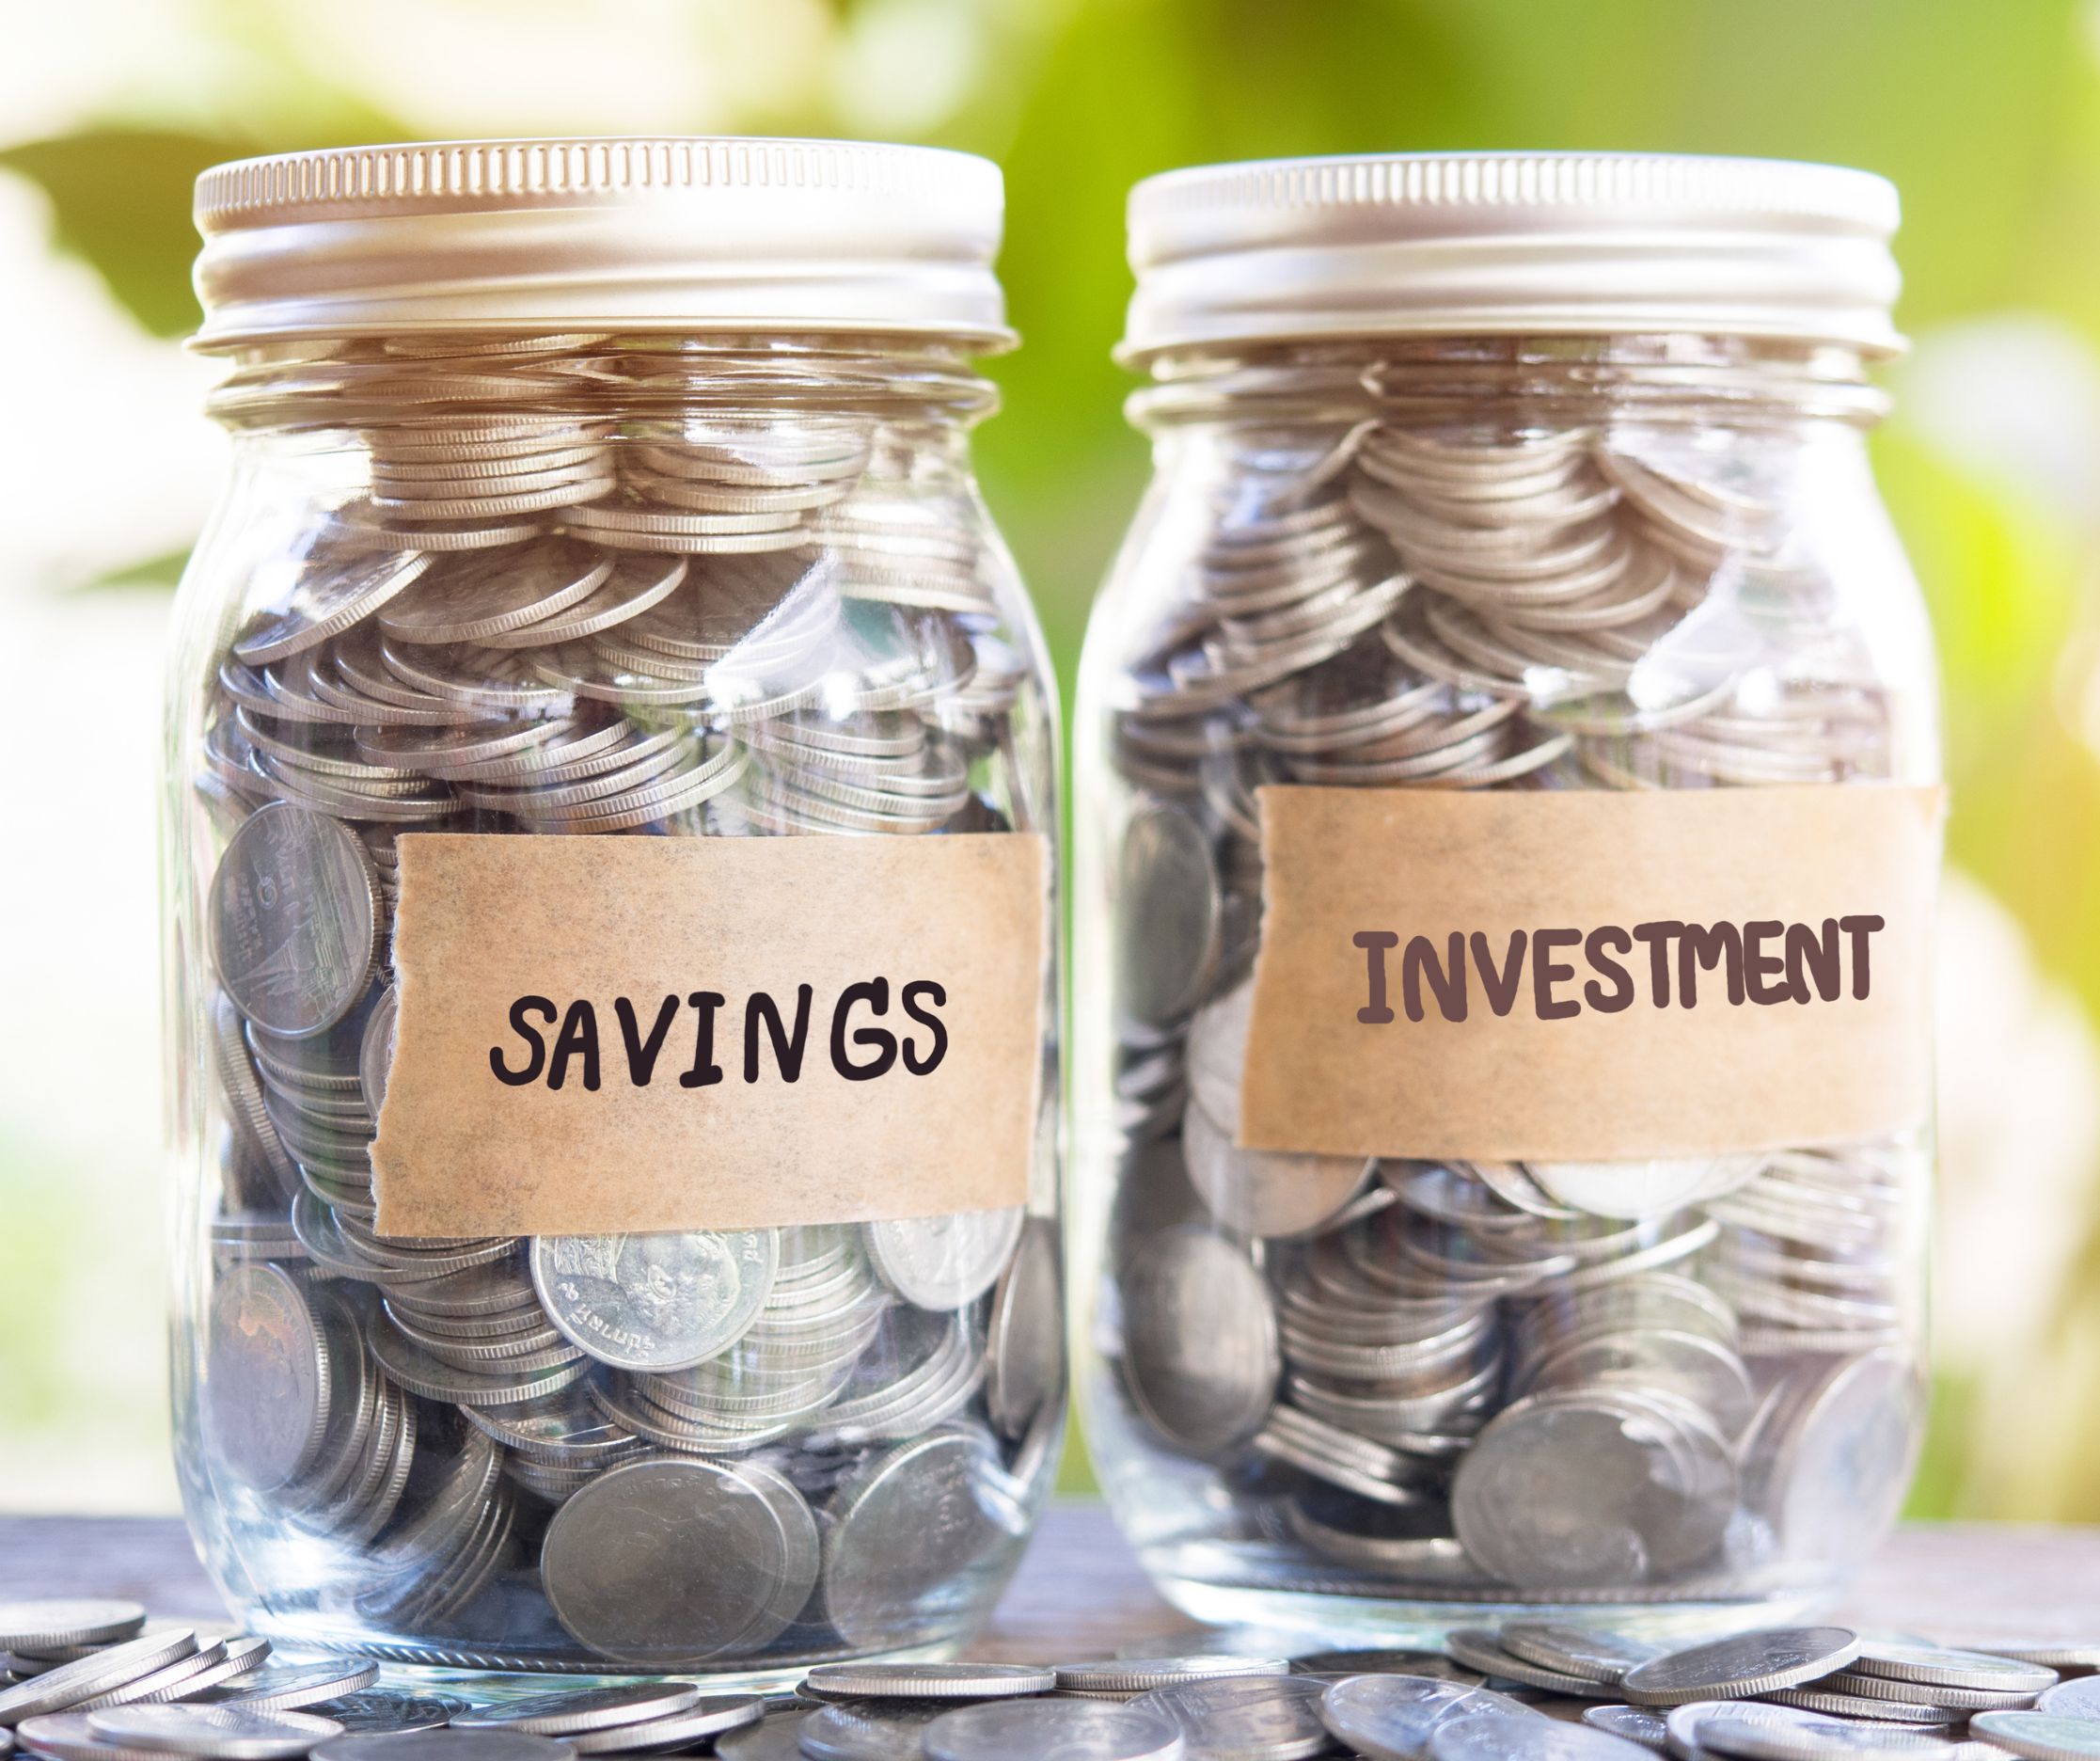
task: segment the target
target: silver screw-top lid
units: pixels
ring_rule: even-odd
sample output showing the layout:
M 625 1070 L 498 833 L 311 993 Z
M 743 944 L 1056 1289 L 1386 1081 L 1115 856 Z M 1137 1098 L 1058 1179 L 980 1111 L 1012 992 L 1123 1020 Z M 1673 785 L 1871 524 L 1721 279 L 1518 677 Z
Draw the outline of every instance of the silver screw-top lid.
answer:
M 1889 315 L 1901 280 L 1888 246 L 1900 214 L 1894 185 L 1863 170 L 1776 161 L 1618 153 L 1371 154 L 1177 169 L 1140 182 L 1129 198 L 1129 258 L 1138 278 L 1120 357 L 1133 362 L 1167 349 L 1357 336 L 1680 334 L 1733 335 L 1838 343 L 1882 355 L 1903 346 Z
M 459 142 L 371 147 L 270 156 L 215 167 L 197 181 L 195 215 L 204 241 L 195 275 L 205 316 L 198 345 L 215 349 L 274 338 L 429 331 L 565 330 L 923 333 L 995 346 L 1011 342 L 994 264 L 1004 199 L 999 167 L 973 155 L 934 149 L 822 140 L 665 137 Z

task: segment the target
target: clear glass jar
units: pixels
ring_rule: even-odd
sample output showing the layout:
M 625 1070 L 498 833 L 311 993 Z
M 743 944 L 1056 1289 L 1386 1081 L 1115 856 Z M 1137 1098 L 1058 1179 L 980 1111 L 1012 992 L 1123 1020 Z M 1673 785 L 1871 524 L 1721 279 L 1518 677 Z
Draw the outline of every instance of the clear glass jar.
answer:
M 1265 946 L 1261 786 L 1518 792 L 1928 787 L 1938 779 L 1934 664 L 1922 603 L 1871 483 L 1864 435 L 1882 405 L 1865 376 L 1874 341 L 1702 331 L 1693 297 L 1677 323 L 1613 334 L 1511 330 L 1486 288 L 1475 332 L 1321 337 L 1301 306 L 1253 324 L 1245 262 L 1214 341 L 1188 262 L 1145 317 L 1151 258 L 1141 237 L 1134 342 L 1153 379 L 1131 407 L 1153 441 L 1156 478 L 1090 621 L 1075 725 L 1075 1280 L 1091 1320 L 1081 1407 L 1108 1499 L 1163 1593 L 1191 1615 L 1357 1642 L 1440 1638 L 1446 1626 L 1555 1608 L 1670 1631 L 1757 1625 L 1820 1600 L 1895 1521 L 1923 1422 L 1923 1279 L 1931 1149 L 1925 1126 L 1836 1143 L 1612 1164 L 1295 1152 L 1236 1140 L 1250 975 Z M 1231 214 L 1310 257 L 1320 197 L 1277 217 L 1257 187 Z M 1437 228 L 1401 194 L 1334 249 Z
M 1053 930 L 1027 976 L 1043 1080 L 1009 1182 L 1025 1206 L 900 1218 L 639 1234 L 416 1239 L 378 1233 L 371 1146 L 395 1059 L 394 916 L 417 833 L 595 842 L 608 864 L 632 840 L 827 838 L 844 862 L 880 839 L 1055 837 L 1056 696 L 1031 606 L 973 482 L 968 431 L 995 403 L 971 358 L 998 338 L 995 286 L 892 323 L 862 284 L 833 288 L 834 323 L 736 322 L 737 223 L 720 188 L 655 189 L 638 218 L 634 174 L 582 160 L 586 222 L 684 241 L 694 265 L 628 327 L 576 322 L 609 297 L 587 274 L 634 258 L 632 236 L 484 328 L 371 303 L 403 297 L 399 259 L 365 291 L 349 262 L 341 309 L 306 282 L 289 318 L 252 282 L 207 288 L 207 343 L 234 357 L 213 411 L 236 436 L 234 477 L 181 588 L 168 690 L 165 845 L 176 1284 L 172 1357 L 177 1463 L 189 1520 L 213 1578 L 250 1626 L 283 1642 L 439 1668 L 780 1679 L 824 1657 L 940 1655 L 982 1624 L 1018 1560 L 1055 1468 L 1063 1417 Z M 765 197 L 765 225 L 817 230 L 838 191 L 815 173 Z M 967 161 L 968 259 L 988 285 L 997 173 Z M 886 202 L 924 201 L 912 150 L 821 150 L 875 156 Z M 331 185 L 315 172 L 321 213 L 284 201 L 264 224 L 326 236 Z M 263 249 L 222 182 L 206 237 Z M 452 201 L 471 221 L 505 206 L 483 176 Z M 578 213 L 516 201 L 506 224 L 568 226 Z M 900 289 L 917 273 L 908 231 L 892 240 Z M 461 298 L 439 262 L 436 297 Z

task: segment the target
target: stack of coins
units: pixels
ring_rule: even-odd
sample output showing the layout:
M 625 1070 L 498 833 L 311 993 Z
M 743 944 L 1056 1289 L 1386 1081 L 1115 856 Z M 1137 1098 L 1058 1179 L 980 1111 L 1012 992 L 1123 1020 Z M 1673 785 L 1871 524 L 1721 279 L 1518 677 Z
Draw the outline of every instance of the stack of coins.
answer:
M 471 1703 L 457 1696 L 371 1689 L 373 1666 L 349 1658 L 263 1668 L 261 1640 L 200 1642 L 190 1630 L 142 1635 L 136 1605 L 71 1602 L 0 1606 L 0 1634 L 20 1648 L 84 1633 L 73 1659 L 0 1682 L 0 1721 L 24 1752 L 61 1761 L 137 1761 L 141 1755 L 237 1761 L 571 1761 L 576 1756 L 712 1752 L 730 1761 L 1288 1761 L 1354 1754 L 1367 1761 L 1637 1761 L 1658 1752 L 1684 1761 L 1852 1761 L 1861 1753 L 1953 1761 L 1988 1752 L 2032 1761 L 2094 1761 L 2100 1747 L 2100 1646 L 2058 1638 L 1976 1650 L 1868 1638 L 1839 1626 L 1761 1629 L 1673 1651 L 1644 1636 L 1548 1619 L 1450 1630 L 1443 1652 L 1344 1650 L 1300 1656 L 1161 1656 L 1052 1663 L 820 1663 L 772 1701 L 660 1679 Z M 244 1657 L 235 1674 L 182 1691 L 157 1686 L 172 1668 L 201 1681 L 207 1651 Z
M 1892 774 L 1892 710 L 1807 529 L 1791 442 L 1576 425 L 1473 436 L 1377 416 L 1350 424 L 1221 436 L 1221 486 L 1177 586 L 1122 682 L 1108 745 L 1129 800 L 1116 880 L 1119 1185 L 1112 1229 L 1119 1384 L 1143 1436 L 1215 1467 L 1222 1522 L 1200 1563 L 1161 1570 L 1252 1587 L 1477 1601 L 1757 1596 L 1785 1587 L 1796 1564 L 1851 1557 L 1890 1520 L 1906 1481 L 1920 1409 L 1912 1242 L 1924 1185 L 1924 1150 L 1913 1140 L 1613 1165 L 1396 1162 L 1235 1147 L 1261 906 L 1257 787 L 1637 788 L 1846 784 Z
M 223 1144 L 199 1399 L 209 1477 L 282 1631 L 409 1660 L 537 1668 L 752 1667 L 935 1642 L 973 1623 L 1019 1548 L 1059 1432 L 1063 1374 L 1056 1248 L 1048 1221 L 1015 1212 L 877 1225 L 554 1239 L 397 1240 L 378 1234 L 370 1152 L 391 1059 L 395 1004 L 387 960 L 402 833 L 731 835 L 1002 833 L 1045 811 L 1026 773 L 1043 716 L 1003 609 L 1016 595 L 957 464 L 914 411 L 766 409 L 764 387 L 682 368 L 688 415 L 616 420 L 550 407 L 655 368 L 595 338 L 357 346 L 343 357 L 369 418 L 341 436 L 363 472 L 356 493 L 319 509 L 296 547 L 260 559 L 217 666 L 196 783 L 218 853 L 206 920 L 220 992 L 207 1000 Z

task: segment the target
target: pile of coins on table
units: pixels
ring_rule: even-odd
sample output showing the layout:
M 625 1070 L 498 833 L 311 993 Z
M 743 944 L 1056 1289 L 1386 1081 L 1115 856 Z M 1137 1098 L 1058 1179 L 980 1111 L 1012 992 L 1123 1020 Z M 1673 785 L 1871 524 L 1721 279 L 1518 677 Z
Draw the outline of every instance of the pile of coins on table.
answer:
M 1016 1210 L 849 1227 L 550 1239 L 391 1239 L 376 1232 L 371 1152 L 394 1044 L 389 936 L 402 832 L 690 836 L 1004 832 L 1039 810 L 1015 754 L 1016 719 L 1038 715 L 998 604 L 1001 562 L 954 462 L 876 418 L 727 412 L 643 421 L 411 410 L 355 433 L 370 478 L 295 554 L 263 557 L 218 671 L 197 784 L 225 839 L 206 913 L 219 993 L 208 1001 L 228 1132 L 199 1406 L 213 1493 L 232 1509 L 236 1550 L 277 1549 L 261 1570 L 273 1615 L 332 1645 L 374 1632 L 373 1650 L 412 1660 L 545 1668 L 768 1663 L 926 1643 L 971 1623 L 1018 1556 L 1060 1431 L 1063 1365 L 1056 1245 L 1049 1222 Z M 544 388 L 513 356 L 483 392 L 516 399 L 589 377 L 588 339 L 548 339 Z M 457 371 L 395 361 L 368 395 L 393 407 L 475 395 Z
M 1215 506 L 1145 658 L 1127 672 L 1110 743 L 1130 801 L 1116 875 L 1119 1191 L 1112 1233 L 1120 1386 L 1143 1436 L 1213 1468 L 1229 1517 L 1192 1540 L 1206 1583 L 1476 1601 L 1761 1596 L 1871 1545 L 1903 1496 L 1921 1411 L 1914 1280 L 1926 1161 L 1911 1141 L 1617 1164 L 1380 1161 L 1236 1148 L 1261 900 L 1255 789 L 1265 784 L 1524 790 L 1844 784 L 1891 773 L 1891 708 L 1791 511 L 1798 452 L 1753 436 L 1574 429 L 1459 441 L 1380 420 L 1229 440 Z
M 2094 1761 L 2100 1744 L 2100 1645 L 2040 1640 L 1985 1652 L 1870 1640 L 1837 1626 L 1768 1629 L 1673 1651 L 1622 1633 L 1542 1621 L 1450 1632 L 1445 1652 L 1342 1651 L 1295 1658 L 1223 1655 L 1132 1658 L 1049 1665 L 982 1663 L 830 1663 L 813 1668 L 790 1694 L 712 1694 L 675 1680 L 526 1694 L 478 1705 L 457 1696 L 371 1688 L 372 1666 L 340 1658 L 266 1669 L 256 1659 L 216 1687 L 170 1688 L 165 1677 L 186 1662 L 196 1685 L 217 1665 L 194 1664 L 209 1649 L 188 1629 L 71 1645 L 76 1658 L 0 1687 L 0 1724 L 24 1753 L 61 1761 L 571 1761 L 574 1756 L 712 1753 L 731 1761 L 1291 1761 L 1354 1754 L 1371 1761 L 1643 1761 L 1653 1753 L 1686 1761 L 1843 1761 L 1865 1754 L 1918 1761 Z M 79 1604 L 0 1606 L 0 1631 L 42 1658 L 55 1631 L 85 1632 Z

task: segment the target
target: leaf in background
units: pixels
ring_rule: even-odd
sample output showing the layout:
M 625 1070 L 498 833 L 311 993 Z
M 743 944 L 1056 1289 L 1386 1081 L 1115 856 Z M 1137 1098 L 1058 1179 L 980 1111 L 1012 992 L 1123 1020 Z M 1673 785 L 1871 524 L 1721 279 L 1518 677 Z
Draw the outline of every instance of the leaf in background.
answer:
M 183 336 L 196 328 L 199 315 L 190 284 L 190 266 L 198 243 L 190 220 L 194 180 L 208 167 L 254 150 L 243 142 L 172 132 L 106 129 L 35 142 L 0 151 L 0 165 L 38 183 L 54 204 L 57 242 L 96 268 L 117 299 L 150 331 L 162 337 Z

